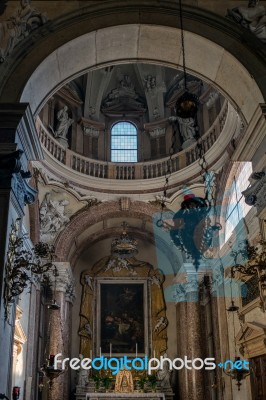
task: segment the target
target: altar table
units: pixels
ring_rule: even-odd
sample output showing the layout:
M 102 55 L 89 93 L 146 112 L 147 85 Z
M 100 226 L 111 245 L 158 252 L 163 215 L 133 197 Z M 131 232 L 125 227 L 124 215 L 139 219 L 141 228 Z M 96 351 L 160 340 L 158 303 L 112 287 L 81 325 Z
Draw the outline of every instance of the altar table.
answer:
M 105 393 L 99 393 L 95 392 L 93 393 L 86 393 L 86 400 L 107 400 L 114 399 L 118 400 L 125 399 L 136 400 L 140 399 L 159 400 L 165 400 L 165 394 L 163 393 L 150 392 L 146 393 L 137 392 L 129 393 L 117 393 L 113 392 Z

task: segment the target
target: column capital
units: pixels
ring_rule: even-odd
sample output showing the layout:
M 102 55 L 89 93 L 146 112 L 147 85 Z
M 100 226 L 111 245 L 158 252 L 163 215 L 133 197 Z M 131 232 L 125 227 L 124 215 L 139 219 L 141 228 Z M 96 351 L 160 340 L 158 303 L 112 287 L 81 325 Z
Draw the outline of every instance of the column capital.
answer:
M 54 263 L 57 269 L 58 274 L 56 278 L 56 291 L 59 292 L 64 292 L 66 296 L 65 300 L 73 304 L 73 302 L 75 298 L 75 282 L 73 276 L 72 270 L 70 265 L 69 262 L 56 262 Z M 55 281 L 55 277 L 52 270 L 51 272 L 50 270 L 49 275 L 50 281 L 54 284 Z

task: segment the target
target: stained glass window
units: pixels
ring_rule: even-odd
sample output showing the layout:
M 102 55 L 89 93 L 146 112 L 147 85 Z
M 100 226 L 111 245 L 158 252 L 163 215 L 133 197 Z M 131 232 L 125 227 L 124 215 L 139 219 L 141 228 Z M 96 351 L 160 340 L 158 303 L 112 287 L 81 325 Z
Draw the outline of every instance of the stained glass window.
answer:
M 137 131 L 136 127 L 131 122 L 119 122 L 114 125 L 111 130 L 111 162 L 119 162 L 132 163 L 137 162 Z

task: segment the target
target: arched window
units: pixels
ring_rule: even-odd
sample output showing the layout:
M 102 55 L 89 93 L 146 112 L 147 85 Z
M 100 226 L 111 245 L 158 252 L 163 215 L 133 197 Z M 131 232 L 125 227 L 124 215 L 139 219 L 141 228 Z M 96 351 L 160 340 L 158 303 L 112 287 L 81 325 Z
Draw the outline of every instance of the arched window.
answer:
M 227 205 L 225 219 L 225 233 L 224 242 L 226 242 L 230 237 L 236 226 L 237 226 L 241 219 L 245 217 L 251 207 L 246 204 L 244 197 L 242 193 L 249 185 L 248 179 L 252 173 L 252 162 L 243 162 L 238 164 L 239 165 L 233 177 L 232 182 L 227 192 L 226 197 L 226 201 Z
M 127 162 L 132 163 L 137 162 L 137 131 L 136 127 L 132 123 L 123 121 L 124 122 L 119 122 L 114 125 L 111 130 L 111 162 Z

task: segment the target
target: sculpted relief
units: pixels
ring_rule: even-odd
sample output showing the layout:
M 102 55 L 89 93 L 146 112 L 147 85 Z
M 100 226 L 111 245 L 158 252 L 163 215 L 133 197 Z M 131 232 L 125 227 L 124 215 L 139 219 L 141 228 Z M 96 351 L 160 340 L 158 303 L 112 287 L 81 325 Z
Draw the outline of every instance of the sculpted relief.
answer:
M 20 4 L 20 8 L 15 12 L 15 14 L 5 21 L 0 23 L 0 62 L 4 62 L 7 57 L 11 54 L 16 45 L 29 35 L 33 30 L 46 23 L 48 19 L 46 15 L 41 13 L 31 6 L 31 0 L 21 0 Z

